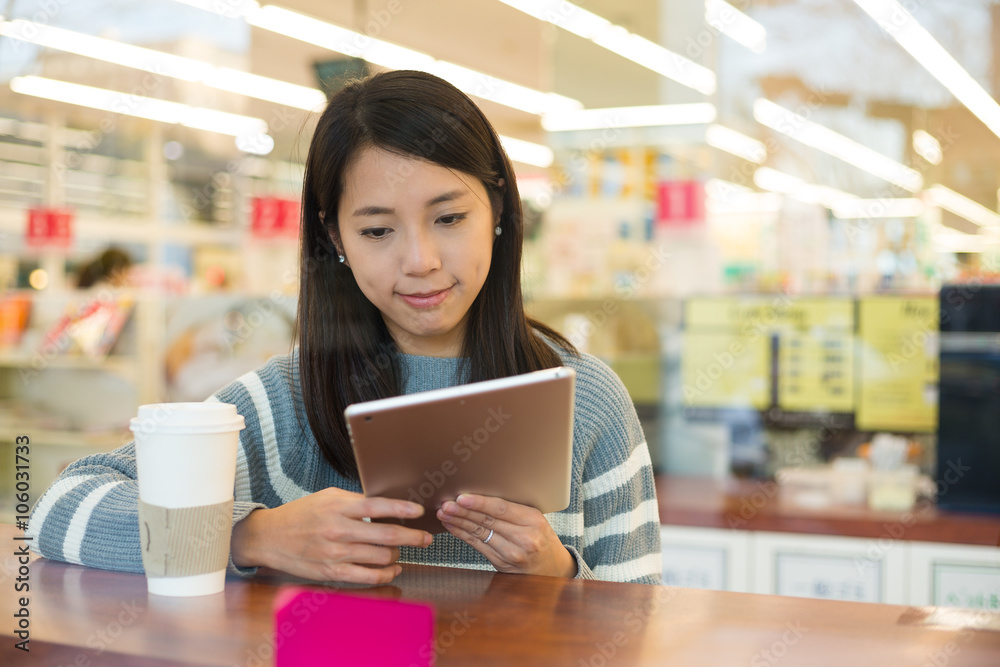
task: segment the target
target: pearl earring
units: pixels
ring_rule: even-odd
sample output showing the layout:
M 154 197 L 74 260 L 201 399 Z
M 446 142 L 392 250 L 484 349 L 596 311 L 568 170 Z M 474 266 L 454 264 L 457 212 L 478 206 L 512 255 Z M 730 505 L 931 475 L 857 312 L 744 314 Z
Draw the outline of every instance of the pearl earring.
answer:
M 344 263 L 345 261 L 345 256 L 342 254 L 341 253 L 338 257 L 340 263 Z
M 500 225 L 497 225 L 494 231 L 496 236 L 500 236 L 502 233 L 502 229 Z

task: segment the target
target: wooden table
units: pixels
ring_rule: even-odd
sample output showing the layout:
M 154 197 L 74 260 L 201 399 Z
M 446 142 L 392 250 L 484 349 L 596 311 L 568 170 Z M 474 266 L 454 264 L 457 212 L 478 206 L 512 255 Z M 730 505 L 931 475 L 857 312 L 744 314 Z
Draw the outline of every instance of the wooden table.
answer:
M 363 595 L 431 601 L 437 609 L 437 665 L 525 665 L 601 667 L 605 665 L 729 665 L 890 666 L 937 664 L 950 667 L 1000 665 L 1000 615 L 985 612 L 854 603 L 501 574 L 424 566 L 408 566 L 392 585 L 351 591 Z M 269 665 L 273 598 L 282 585 L 302 581 L 274 571 L 263 571 L 249 581 L 232 577 L 222 594 L 198 598 L 166 598 L 147 595 L 144 576 L 106 571 L 35 558 L 29 564 L 30 654 L 15 650 L 11 618 L 17 608 L 15 538 L 22 533 L 9 525 L 0 525 L 0 618 L 0 665 L 128 666 L 195 665 Z M 336 646 L 336 628 L 330 628 L 331 650 Z

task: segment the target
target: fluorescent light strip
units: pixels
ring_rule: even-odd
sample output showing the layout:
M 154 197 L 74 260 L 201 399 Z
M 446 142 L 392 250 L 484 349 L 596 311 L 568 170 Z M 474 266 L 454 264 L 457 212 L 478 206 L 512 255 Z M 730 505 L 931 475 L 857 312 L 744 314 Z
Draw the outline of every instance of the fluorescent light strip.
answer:
M 212 69 L 211 65 L 195 60 L 42 24 L 21 19 L 0 23 L 0 34 L 41 46 L 79 55 L 187 81 L 199 81 Z
M 511 160 L 535 166 L 546 168 L 552 165 L 554 158 L 554 152 L 546 146 L 514 138 L 501 135 L 500 140 L 503 147 Z
M 705 191 L 707 196 L 706 207 L 709 212 L 716 214 L 760 213 L 772 213 L 780 211 L 783 203 L 782 195 L 771 192 L 758 192 L 741 185 L 720 179 L 709 179 L 705 184 Z
M 9 84 L 14 92 L 71 104 L 79 105 L 114 113 L 132 116 L 235 136 L 258 135 L 266 133 L 268 129 L 267 123 L 261 119 L 162 100 L 34 76 L 14 77 Z
M 706 23 L 756 53 L 762 53 L 766 48 L 766 29 L 759 23 L 723 0 L 705 0 L 705 19 Z
M 993 239 L 988 239 L 979 234 L 968 234 L 940 224 L 932 233 L 932 240 L 938 251 L 945 252 L 979 253 L 984 251 L 986 245 L 996 245 L 997 241 Z
M 729 128 L 715 124 L 706 127 L 706 144 L 758 164 L 763 164 L 768 156 L 764 143 Z
M 911 192 L 918 192 L 924 183 L 920 173 L 840 134 L 811 121 L 766 99 L 758 98 L 754 104 L 753 110 L 754 118 L 759 122 L 806 145 L 816 148 L 880 178 L 899 186 Z
M 832 209 L 835 216 L 842 219 L 911 218 L 920 216 L 925 211 L 925 206 L 922 200 L 915 198 L 888 198 L 884 199 L 848 199 L 836 203 Z
M 926 191 L 929 203 L 941 207 L 982 227 L 1000 228 L 1000 215 L 972 200 L 942 185 L 934 185 Z
M 783 194 L 802 202 L 821 205 L 832 209 L 846 201 L 859 199 L 856 196 L 830 187 L 812 184 L 808 183 L 802 179 L 767 167 L 761 167 L 756 170 L 753 177 L 756 185 L 762 189 Z
M 436 61 L 430 68 L 426 70 L 448 81 L 467 94 L 485 99 L 530 113 L 538 115 L 560 111 L 580 109 L 582 105 L 579 101 L 553 93 L 545 93 L 509 82 L 445 61 Z
M 590 109 L 547 114 L 542 119 L 543 128 L 549 132 L 634 127 L 703 124 L 712 122 L 716 116 L 716 109 L 712 103 L 691 103 L 685 104 L 642 106 Z
M 904 7 L 894 0 L 854 0 L 866 12 L 918 62 L 995 134 L 1000 138 L 1000 105 L 919 23 Z
M 306 110 L 315 110 L 325 105 L 325 95 L 316 89 L 227 68 L 219 68 L 205 62 L 41 24 L 19 19 L 0 24 L 0 34 L 38 45 L 182 80 L 203 83 L 210 87 Z
M 939 142 L 936 138 L 923 130 L 915 130 L 912 136 L 912 144 L 914 151 L 930 163 L 936 165 L 940 164 L 943 159 L 943 152 Z
M 577 100 L 552 93 L 541 92 L 445 61 L 438 60 L 427 54 L 377 39 L 274 5 L 259 7 L 254 3 L 245 3 L 237 13 L 251 25 L 353 57 L 361 58 L 377 65 L 391 69 L 410 69 L 428 72 L 442 77 L 467 94 L 535 114 L 540 114 L 557 110 L 582 108 L 582 104 Z M 212 0 L 174 0 L 225 16 L 233 16 L 233 11 Z
M 714 94 L 717 84 L 716 76 L 713 71 L 659 45 L 635 34 L 572 3 L 562 0 L 500 0 L 500 1 L 537 19 L 556 25 L 674 81 L 707 95 Z

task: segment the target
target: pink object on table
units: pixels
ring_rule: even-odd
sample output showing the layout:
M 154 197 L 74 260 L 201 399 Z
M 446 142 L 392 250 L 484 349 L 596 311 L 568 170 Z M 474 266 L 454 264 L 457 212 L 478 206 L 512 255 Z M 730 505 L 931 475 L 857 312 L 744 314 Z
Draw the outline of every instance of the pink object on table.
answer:
M 307 667 L 325 665 L 361 665 L 430 667 L 433 663 L 434 623 L 434 608 L 428 604 L 390 600 L 337 593 L 315 588 L 291 586 L 282 589 L 274 600 L 274 642 L 276 667 Z

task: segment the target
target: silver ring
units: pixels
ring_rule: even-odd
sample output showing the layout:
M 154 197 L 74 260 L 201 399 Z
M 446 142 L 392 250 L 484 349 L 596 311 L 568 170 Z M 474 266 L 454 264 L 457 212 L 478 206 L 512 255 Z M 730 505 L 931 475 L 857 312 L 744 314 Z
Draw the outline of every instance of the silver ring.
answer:
M 495 530 L 491 529 L 489 534 L 488 537 L 483 540 L 483 543 L 486 544 L 491 540 L 494 535 L 494 531 Z

